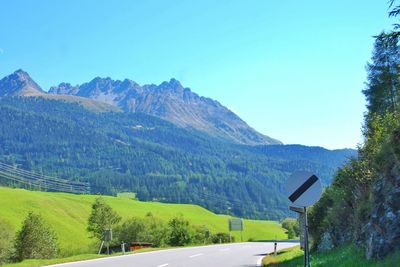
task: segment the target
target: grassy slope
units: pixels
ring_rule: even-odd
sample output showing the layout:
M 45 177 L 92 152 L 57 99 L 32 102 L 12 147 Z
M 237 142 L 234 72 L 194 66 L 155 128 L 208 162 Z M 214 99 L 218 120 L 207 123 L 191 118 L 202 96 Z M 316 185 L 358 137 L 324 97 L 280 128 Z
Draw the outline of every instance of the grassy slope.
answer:
M 51 224 L 58 235 L 62 252 L 62 256 L 94 252 L 90 248 L 93 241 L 88 236 L 86 229 L 86 223 L 91 209 L 91 205 L 97 196 L 95 195 L 77 195 L 62 193 L 52 193 L 31 191 L 20 189 L 15 189 L 0 187 L 0 217 L 8 222 L 15 227 L 15 231 L 19 229 L 22 221 L 30 211 L 41 214 L 48 223 Z M 228 232 L 228 216 L 217 215 L 205 209 L 195 205 L 179 204 L 169 204 L 154 202 L 142 202 L 123 197 L 119 198 L 107 196 L 104 196 L 107 202 L 125 219 L 134 216 L 145 216 L 146 213 L 151 212 L 156 216 L 166 220 L 178 214 L 181 214 L 190 221 L 192 225 L 205 225 L 213 232 Z M 249 238 L 262 239 L 286 238 L 286 234 L 278 223 L 270 221 L 263 221 L 245 220 L 245 230 L 243 234 L 245 241 Z M 239 232 L 234 232 L 235 239 L 240 241 L 240 236 Z
M 400 258 L 400 251 L 395 253 L 380 261 L 367 261 L 364 257 L 362 251 L 359 250 L 352 246 L 348 246 L 336 249 L 329 252 L 317 254 L 311 254 L 311 266 L 316 267 L 334 266 L 337 267 L 388 267 L 399 266 Z M 271 267 L 303 267 L 303 252 L 297 247 L 290 249 L 284 250 L 275 257 L 272 255 L 266 256 L 263 260 L 263 265 Z

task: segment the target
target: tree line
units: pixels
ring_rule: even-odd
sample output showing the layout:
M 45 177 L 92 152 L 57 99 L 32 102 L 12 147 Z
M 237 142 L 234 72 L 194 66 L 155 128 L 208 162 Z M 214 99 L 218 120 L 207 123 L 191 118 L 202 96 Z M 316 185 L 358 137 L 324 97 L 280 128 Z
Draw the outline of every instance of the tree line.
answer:
M 172 218 L 167 222 L 148 212 L 145 217 L 139 217 L 135 216 L 123 221 L 121 217 L 107 204 L 103 198 L 99 197 L 95 201 L 92 206 L 92 211 L 89 217 L 87 229 L 92 238 L 96 239 L 99 243 L 104 240 L 104 235 L 106 231 L 111 229 L 113 234 L 113 238 L 110 244 L 116 246 L 127 243 L 136 242 L 142 242 L 151 243 L 153 247 L 180 246 L 217 243 L 224 243 L 234 241 L 234 237 L 231 241 L 228 233 L 213 233 L 208 229 L 206 225 L 191 225 L 182 215 L 178 215 Z

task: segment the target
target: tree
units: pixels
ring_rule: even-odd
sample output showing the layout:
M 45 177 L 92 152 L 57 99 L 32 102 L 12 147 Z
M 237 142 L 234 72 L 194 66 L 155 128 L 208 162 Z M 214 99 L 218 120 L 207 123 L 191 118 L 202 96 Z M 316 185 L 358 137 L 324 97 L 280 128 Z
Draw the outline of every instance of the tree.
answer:
M 89 217 L 87 231 L 91 233 L 97 239 L 101 240 L 106 229 L 110 229 L 118 223 L 121 219 L 121 217 L 105 202 L 103 198 L 98 197 L 92 205 L 92 211 Z
M 134 217 L 126 221 L 120 226 L 116 229 L 117 234 L 119 242 L 140 242 L 149 241 L 145 239 L 146 225 L 143 219 Z
M 15 246 L 16 252 L 16 256 L 18 260 L 33 259 L 52 258 L 56 256 L 59 250 L 57 240 L 57 236 L 50 227 L 50 226 L 46 224 L 40 215 L 35 214 L 30 212 L 24 221 L 21 229 L 17 234 Z
M 146 230 L 144 240 L 153 244 L 153 246 L 158 247 L 164 246 L 167 242 L 168 234 L 168 229 L 164 221 L 150 213 L 148 213 L 144 219 L 145 224 L 146 226 Z
M 372 58 L 372 63 L 367 64 L 368 79 L 367 77 L 366 89 L 362 91 L 365 95 L 367 100 L 367 106 L 370 113 L 382 115 L 388 111 L 393 112 L 398 109 L 400 93 L 399 84 L 400 59 L 399 54 L 398 38 L 382 32 L 380 35 L 376 36 Z
M 396 0 L 390 0 L 389 3 L 390 4 L 389 8 L 391 8 L 390 12 L 389 13 L 389 17 L 396 17 L 400 15 L 400 5 L 395 5 Z M 395 23 L 394 26 L 394 31 L 390 34 L 395 37 L 396 37 L 400 36 L 400 32 L 398 30 L 400 29 L 400 25 L 399 23 Z
M 0 219 L 0 265 L 7 262 L 10 258 L 13 252 L 13 247 L 14 233 L 10 225 L 4 221 Z
M 169 245 L 174 246 L 182 246 L 190 244 L 192 240 L 191 230 L 189 224 L 190 223 L 181 216 L 179 216 L 172 218 L 169 222 L 169 231 L 170 229 L 168 241 Z

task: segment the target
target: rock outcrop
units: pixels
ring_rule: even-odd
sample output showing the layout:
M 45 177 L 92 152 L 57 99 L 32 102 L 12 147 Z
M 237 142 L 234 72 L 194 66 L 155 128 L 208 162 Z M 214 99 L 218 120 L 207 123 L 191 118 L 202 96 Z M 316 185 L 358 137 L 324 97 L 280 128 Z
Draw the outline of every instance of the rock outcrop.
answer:
M 386 167 L 380 175 L 373 188 L 373 206 L 370 219 L 365 228 L 366 244 L 366 253 L 368 258 L 376 258 L 380 259 L 393 252 L 400 249 L 400 152 L 400 131 L 397 130 L 390 145 L 386 147 L 385 160 Z

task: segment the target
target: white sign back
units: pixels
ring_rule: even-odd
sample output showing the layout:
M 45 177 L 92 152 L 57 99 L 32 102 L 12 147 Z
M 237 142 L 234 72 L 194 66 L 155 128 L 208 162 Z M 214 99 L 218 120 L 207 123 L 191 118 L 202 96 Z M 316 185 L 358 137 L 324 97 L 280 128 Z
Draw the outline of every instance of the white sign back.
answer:
M 285 187 L 287 195 L 289 199 L 292 203 L 292 205 L 299 207 L 307 207 L 312 205 L 319 200 L 322 193 L 322 186 L 320 181 L 317 176 L 310 172 L 303 171 L 299 171 L 292 174 L 287 181 Z

